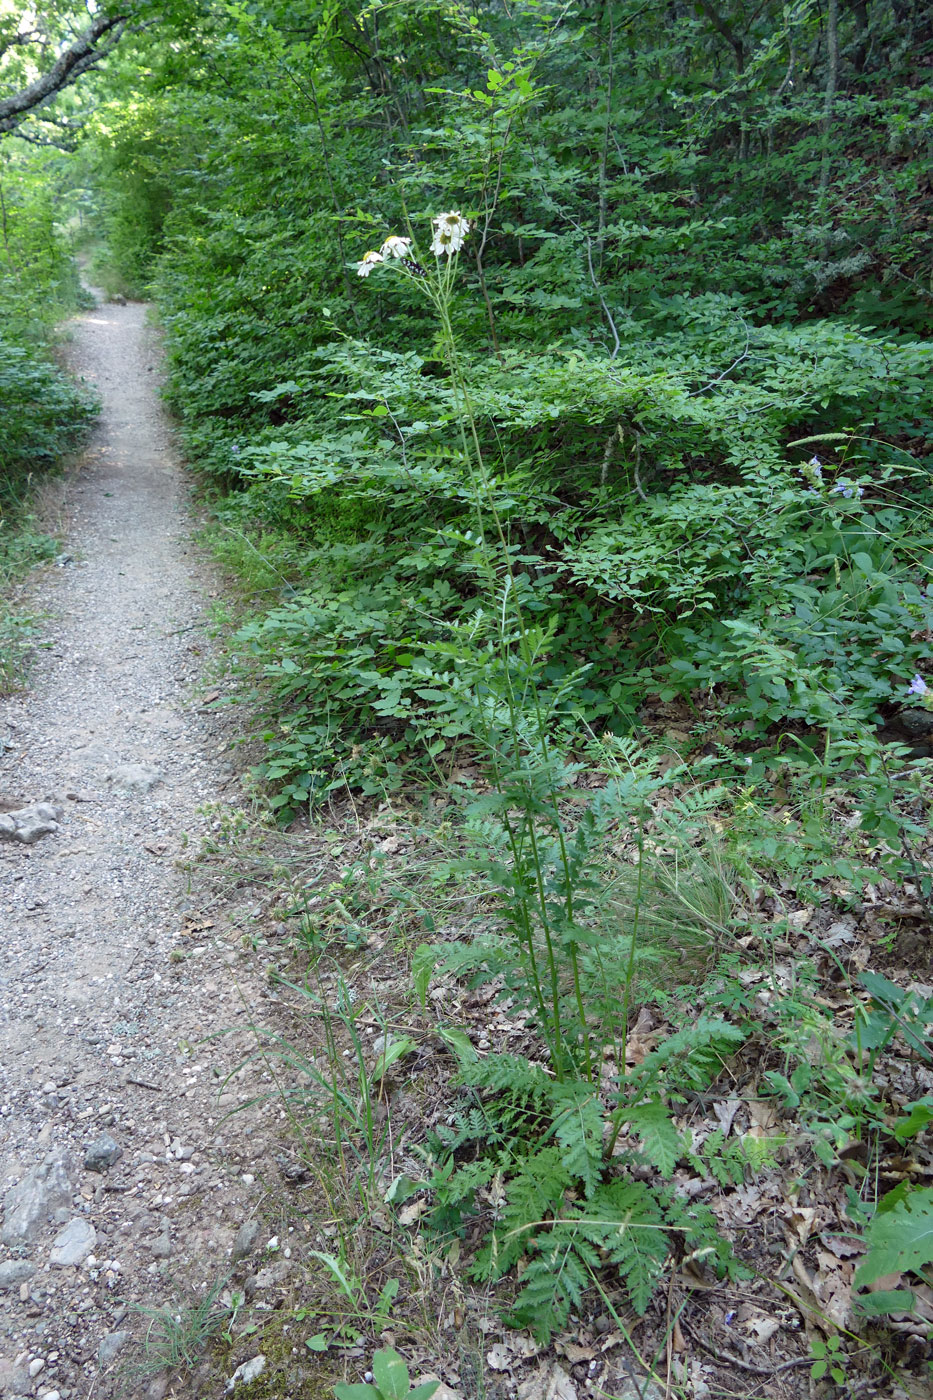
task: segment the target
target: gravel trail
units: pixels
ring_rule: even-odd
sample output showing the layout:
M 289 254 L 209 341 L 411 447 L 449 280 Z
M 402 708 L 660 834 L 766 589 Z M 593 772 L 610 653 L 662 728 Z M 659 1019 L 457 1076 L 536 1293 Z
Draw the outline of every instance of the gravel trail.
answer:
M 203 908 L 175 861 L 218 821 L 202 804 L 223 801 L 233 777 L 213 715 L 191 695 L 208 650 L 202 635 L 210 573 L 190 542 L 186 491 L 158 395 L 158 348 L 139 304 L 102 306 L 75 320 L 68 360 L 102 394 L 103 416 L 65 488 L 66 555 L 40 579 L 34 604 L 45 611 L 44 638 L 27 691 L 0 703 L 0 813 L 48 802 L 62 811 L 37 818 L 54 829 L 30 843 L 0 840 L 0 1355 L 0 1395 L 61 1399 L 166 1393 L 168 1378 L 125 1369 L 147 1320 L 135 1306 L 156 1307 L 226 1277 L 235 1237 L 258 1249 L 267 1235 L 248 1226 L 262 1202 L 251 1166 L 262 1141 L 223 1119 L 242 1083 L 217 1093 L 247 1039 L 243 1031 L 223 1050 L 197 1044 L 204 1034 L 250 1019 Z

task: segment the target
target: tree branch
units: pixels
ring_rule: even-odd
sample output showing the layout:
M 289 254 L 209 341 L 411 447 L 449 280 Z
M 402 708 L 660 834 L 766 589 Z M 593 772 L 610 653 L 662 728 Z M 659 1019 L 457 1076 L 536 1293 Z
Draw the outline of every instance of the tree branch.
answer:
M 716 31 L 721 35 L 734 51 L 737 72 L 741 74 L 744 70 L 745 62 L 745 42 L 743 37 L 737 34 L 731 26 L 717 10 L 710 0 L 699 0 L 700 7 Z
M 50 101 L 60 92 L 75 83 L 79 77 L 107 57 L 122 35 L 126 22 L 126 15 L 97 15 L 91 23 L 60 55 L 52 67 L 20 91 L 0 100 L 0 134 L 12 132 L 33 113 Z

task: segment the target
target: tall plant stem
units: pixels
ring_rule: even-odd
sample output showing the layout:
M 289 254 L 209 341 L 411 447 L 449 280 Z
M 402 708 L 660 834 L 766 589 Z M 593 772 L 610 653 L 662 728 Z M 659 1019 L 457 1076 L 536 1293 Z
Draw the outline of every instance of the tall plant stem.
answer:
M 457 415 L 465 459 L 470 467 L 476 501 L 479 533 L 482 539 L 481 501 L 492 516 L 513 601 L 512 608 L 518 627 L 522 661 L 530 673 L 534 660 L 516 587 L 507 538 L 491 490 L 467 382 L 460 363 L 448 306 L 454 262 L 450 259 L 444 271 L 440 294 L 434 299 L 442 324 L 442 338 L 459 408 Z M 544 864 L 533 819 L 529 819 L 528 836 L 535 875 L 535 887 L 546 951 L 553 1032 L 554 1069 L 560 1079 L 563 1075 L 563 1040 L 560 1011 L 560 973 L 543 876 Z M 559 848 L 562 868 L 568 875 L 563 913 L 569 929 L 573 927 L 574 915 L 573 890 L 569 878 L 570 863 L 555 785 L 549 784 L 548 798 Z M 582 1035 L 587 1078 L 592 1079 L 593 1067 L 588 1020 L 585 1009 L 576 943 L 571 938 L 567 950 Z M 545 770 L 552 759 L 538 688 L 532 683 L 530 690 L 534 712 L 536 738 Z M 511 729 L 517 752 L 519 739 L 518 706 L 511 682 L 505 635 L 500 642 Z M 494 590 L 497 583 L 493 569 L 488 565 L 489 587 Z M 529 954 L 534 962 L 533 939 L 529 945 Z

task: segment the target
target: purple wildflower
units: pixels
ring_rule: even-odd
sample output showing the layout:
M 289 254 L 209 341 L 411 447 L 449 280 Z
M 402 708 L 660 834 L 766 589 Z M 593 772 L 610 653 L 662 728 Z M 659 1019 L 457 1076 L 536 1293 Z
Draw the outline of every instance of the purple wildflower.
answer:
M 924 696 L 928 694 L 928 687 L 922 676 L 917 672 L 908 686 L 908 695 Z
M 864 494 L 864 488 L 856 485 L 847 479 L 842 477 L 833 487 L 831 491 L 835 494 L 840 494 L 848 499 L 854 496 L 862 497 Z

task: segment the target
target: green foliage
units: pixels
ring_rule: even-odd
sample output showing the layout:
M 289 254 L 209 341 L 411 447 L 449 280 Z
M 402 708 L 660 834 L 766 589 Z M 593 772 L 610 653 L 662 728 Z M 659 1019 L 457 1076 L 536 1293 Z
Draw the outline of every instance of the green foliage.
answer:
M 440 1384 L 440 1381 L 429 1381 L 411 1388 L 409 1372 L 404 1360 L 393 1349 L 388 1348 L 375 1351 L 372 1366 L 373 1384 L 339 1384 L 333 1387 L 337 1400 L 430 1400 Z
M 913 1273 L 922 1277 L 933 1259 L 933 1189 L 912 1189 L 903 1183 L 881 1199 L 864 1233 L 868 1249 L 856 1272 L 854 1285 L 862 1289 L 884 1277 Z M 859 1295 L 860 1308 L 873 1315 L 911 1311 L 915 1297 L 909 1289 L 895 1289 Z
M 514 1316 L 548 1337 L 604 1269 L 621 1275 L 642 1312 L 669 1254 L 690 1249 L 732 1269 L 710 1214 L 677 1198 L 667 1183 L 691 1156 L 720 1182 L 737 1182 L 757 1163 L 713 1136 L 697 1155 L 673 1123 L 681 1097 L 706 1091 L 746 1033 L 731 1018 L 751 1009 L 746 989 L 727 977 L 718 1002 L 631 1066 L 626 1057 L 635 993 L 676 998 L 651 976 L 681 941 L 696 973 L 732 933 L 736 865 L 757 884 L 761 871 L 838 881 L 854 900 L 862 882 L 910 875 L 926 900 L 924 770 L 878 735 L 928 661 L 931 603 L 930 228 L 922 213 L 929 146 L 924 24 L 916 7 L 852 6 L 839 17 L 839 47 L 814 6 L 656 11 L 620 0 L 569 15 L 555 0 L 502 6 L 446 4 L 289 8 L 262 3 L 190 17 L 153 56 L 143 95 L 126 95 L 97 125 L 98 227 L 120 276 L 155 288 L 168 341 L 170 394 L 193 460 L 251 539 L 289 537 L 271 565 L 246 567 L 252 606 L 234 644 L 263 711 L 264 777 L 283 822 L 347 786 L 371 797 L 461 773 L 450 876 L 489 892 L 481 931 L 420 954 L 415 981 L 424 1006 L 431 969 L 495 985 L 535 1045 L 527 1055 L 477 1054 L 458 1025 L 438 1032 L 459 1060 L 462 1109 L 432 1145 L 433 1226 L 462 1232 L 480 1200 L 499 1213 L 476 1266 L 488 1281 L 523 1268 Z M 771 1090 L 796 1104 L 828 1161 L 848 1133 L 878 1122 L 864 1079 L 895 1035 L 920 1044 L 927 1009 L 874 984 L 850 1046 L 805 990 L 787 999 L 778 1030 L 787 1073 L 771 1069 Z M 371 1186 L 382 1144 L 352 1009 L 324 1010 L 332 1072 L 309 1070 L 311 1111 L 368 1159 Z M 675 794 L 659 763 L 630 740 L 654 696 L 696 716 L 705 791 Z M 472 222 L 458 260 L 424 251 L 429 220 L 446 208 Z M 898 1121 L 905 1139 L 926 1124 L 920 1102 Z M 738 820 L 719 842 L 709 830 L 730 803 Z M 388 235 L 410 240 L 402 257 L 374 252 Z M 783 783 L 787 818 L 762 815 Z M 337 1021 L 353 1054 L 336 1056 Z M 846 793 L 845 835 L 833 806 Z
M 733 1272 L 736 1266 L 710 1212 L 683 1201 L 663 1185 L 689 1150 L 672 1123 L 670 1103 L 685 1089 L 707 1088 L 718 1077 L 724 1058 L 744 1040 L 744 1032 L 724 1022 L 701 1018 L 699 1025 L 672 1036 L 619 1081 L 616 1092 L 607 1096 L 585 1080 L 557 1080 L 523 1057 L 492 1053 L 481 1059 L 461 1054 L 459 1080 L 471 1096 L 452 1130 L 439 1130 L 435 1146 L 437 1165 L 428 1183 L 436 1196 L 431 1218 L 435 1229 L 460 1229 L 479 1191 L 495 1179 L 505 1199 L 473 1267 L 477 1278 L 497 1279 L 520 1264 L 522 1287 L 511 1310 L 515 1323 L 530 1326 L 542 1341 L 563 1324 L 599 1273 L 614 1265 L 637 1311 L 644 1312 L 676 1238 L 684 1251 L 703 1250 L 720 1271 Z M 647 1163 L 655 1168 L 659 1181 L 651 1185 L 625 1179 L 626 1168 Z M 728 1168 L 713 1144 L 706 1144 L 718 1172 L 735 1172 L 734 1153 Z M 453 1160 L 469 1148 L 475 1155 L 457 1167 Z M 617 1149 L 623 1127 L 630 1145 Z
M 4 431 L 0 447 L 0 501 L 5 496 L 7 505 L 14 499 L 18 482 L 29 473 L 42 471 L 55 464 L 80 430 L 87 425 L 96 410 L 95 400 L 87 390 L 75 386 L 50 364 L 25 347 L 0 340 L 0 398 L 4 406 Z
M 811 1355 L 813 1359 L 811 1370 L 811 1378 L 816 1381 L 828 1376 L 839 1386 L 845 1385 L 847 1379 L 846 1368 L 847 1359 L 842 1342 L 838 1335 L 831 1335 L 825 1342 L 815 1336 L 811 1341 Z
M 717 27 L 690 12 L 665 22 L 617 3 L 578 16 L 578 44 L 551 3 L 468 14 L 457 5 L 311 12 L 297 27 L 275 3 L 179 26 L 172 52 L 153 51 L 145 95 L 119 93 L 98 126 L 99 227 L 124 278 L 157 286 L 171 356 L 170 392 L 198 464 L 228 488 L 248 494 L 257 527 L 285 513 L 306 547 L 290 592 L 248 624 L 243 644 L 269 682 L 268 765 L 284 819 L 345 783 L 374 794 L 445 769 L 471 733 L 438 647 L 478 623 L 477 547 L 501 529 L 523 609 L 548 632 L 545 680 L 595 730 L 630 731 L 646 690 L 673 697 L 718 692 L 732 721 L 763 737 L 789 722 L 819 727 L 831 694 L 851 720 L 874 724 L 924 660 L 928 547 L 930 322 L 920 205 L 928 142 L 923 82 L 893 8 L 874 7 L 869 40 L 858 11 L 845 12 L 829 127 L 823 106 L 830 60 L 816 11 L 770 6 Z M 474 216 L 474 263 L 462 262 L 449 310 L 469 416 L 419 288 L 380 269 L 362 282 L 352 264 L 390 229 L 421 237 L 428 215 L 446 203 Z M 461 451 L 466 419 L 491 470 L 478 504 Z M 824 456 L 822 481 L 800 472 L 814 445 Z

